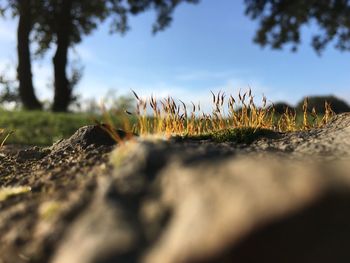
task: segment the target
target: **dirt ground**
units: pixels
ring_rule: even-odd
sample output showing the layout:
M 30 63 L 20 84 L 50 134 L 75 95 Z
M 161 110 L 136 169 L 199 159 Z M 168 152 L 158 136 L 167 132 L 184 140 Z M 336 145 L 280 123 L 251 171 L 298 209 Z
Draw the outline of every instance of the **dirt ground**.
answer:
M 42 205 L 49 202 L 64 203 L 74 193 L 79 193 L 79 189 L 94 188 L 97 174 L 101 174 L 103 165 L 108 162 L 108 153 L 115 147 L 114 142 L 95 127 L 88 131 L 90 138 L 84 138 L 84 134 L 80 134 L 68 142 L 60 143 L 47 148 L 6 145 L 0 150 L 0 187 L 9 189 L 20 187 L 30 187 L 29 191 L 19 194 L 10 195 L 0 202 L 0 258 L 5 262 L 27 262 L 24 250 L 30 250 L 28 244 L 34 237 L 38 218 L 42 212 Z M 42 240 L 41 246 L 42 252 L 36 254 L 38 262 L 46 262 L 46 257 L 60 234 L 59 225 L 55 231 L 57 236 L 53 233 L 50 240 Z M 70 222 L 83 206 L 87 203 L 87 199 L 91 198 L 85 190 L 83 196 L 79 196 L 80 201 L 74 205 L 78 207 L 65 208 L 65 219 Z M 75 140 L 79 137 L 84 141 Z M 18 258 L 12 258 L 17 254 Z
M 248 145 L 233 142 L 215 143 L 208 141 L 181 141 L 137 140 L 123 146 L 118 145 L 98 126 L 81 127 L 72 137 L 45 148 L 7 145 L 0 150 L 0 263 L 76 263 L 148 262 L 152 263 L 215 262 L 271 262 L 332 262 L 349 262 L 350 256 L 344 245 L 350 243 L 350 215 L 348 205 L 350 198 L 350 178 L 348 160 L 338 166 L 338 161 L 350 159 L 350 114 L 344 114 L 336 117 L 329 125 L 317 130 L 278 135 L 273 138 L 261 138 Z M 267 244 L 280 249 L 270 250 Z M 266 162 L 266 155 L 274 158 Z

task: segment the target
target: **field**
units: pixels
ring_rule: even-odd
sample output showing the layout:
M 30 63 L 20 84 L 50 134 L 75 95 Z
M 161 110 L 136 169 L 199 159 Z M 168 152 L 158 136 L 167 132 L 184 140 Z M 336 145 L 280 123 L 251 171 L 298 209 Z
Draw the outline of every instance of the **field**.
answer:
M 79 128 L 85 125 L 93 124 L 95 117 L 88 114 L 74 113 L 57 113 L 33 111 L 10 111 L 0 110 L 0 126 L 5 129 L 3 136 L 9 132 L 12 132 L 6 141 L 7 144 L 21 144 L 26 145 L 47 146 L 60 139 L 69 137 Z

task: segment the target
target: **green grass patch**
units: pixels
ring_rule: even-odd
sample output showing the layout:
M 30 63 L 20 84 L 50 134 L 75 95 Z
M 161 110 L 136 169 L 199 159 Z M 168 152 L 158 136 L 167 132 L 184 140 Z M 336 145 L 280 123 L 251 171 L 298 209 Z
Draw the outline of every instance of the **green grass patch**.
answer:
M 7 139 L 5 144 L 18 144 L 27 145 L 48 146 L 60 139 L 67 138 L 71 136 L 78 128 L 87 125 L 95 124 L 94 120 L 102 121 L 104 117 L 98 116 L 94 116 L 90 114 L 80 113 L 57 113 L 37 111 L 10 111 L 0 110 L 0 127 L 5 129 L 4 135 L 5 133 L 12 131 L 14 132 Z M 112 116 L 114 122 L 117 128 L 118 126 L 122 127 L 120 118 L 117 116 Z

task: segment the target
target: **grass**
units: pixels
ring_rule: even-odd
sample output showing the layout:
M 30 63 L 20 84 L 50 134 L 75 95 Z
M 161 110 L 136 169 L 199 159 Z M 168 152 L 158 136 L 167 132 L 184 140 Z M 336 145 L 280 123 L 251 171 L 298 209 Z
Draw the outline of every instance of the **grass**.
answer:
M 4 129 L 1 129 L 0 127 L 0 148 L 3 147 L 3 146 L 5 142 L 8 138 L 13 132 L 12 131 L 8 132 Z
M 6 139 L 6 144 L 15 144 L 30 145 L 45 146 L 50 145 L 59 139 L 66 138 L 72 135 L 76 130 L 82 126 L 94 123 L 94 117 L 87 114 L 69 113 L 56 113 L 37 111 L 10 111 L 0 110 L 0 127 L 7 128 L 0 131 L 0 144 L 5 136 L 12 132 L 12 134 Z
M 261 137 L 269 137 L 275 135 L 275 132 L 272 130 L 260 128 L 256 129 L 251 127 L 244 127 L 242 128 L 238 128 L 224 129 L 219 131 L 208 133 L 201 135 L 193 135 L 191 136 L 187 135 L 183 136 L 179 136 L 176 138 L 185 139 L 198 140 L 209 139 L 215 142 L 219 142 L 234 141 L 240 143 L 244 143 L 248 144 Z
M 316 113 L 315 109 L 309 109 L 307 98 L 304 102 L 303 112 L 297 113 L 287 108 L 283 114 L 276 114 L 273 105 L 267 105 L 267 98 L 263 96 L 259 108 L 255 103 L 251 90 L 243 93 L 239 92 L 237 97 L 220 92 L 211 94 L 212 100 L 212 112 L 208 114 L 202 111 L 200 103 L 187 104 L 180 100 L 176 102 L 173 98 L 169 97 L 159 100 L 152 96 L 148 98 L 141 98 L 133 91 L 137 103 L 135 112 L 116 112 L 106 111 L 103 116 L 93 116 L 82 113 L 55 113 L 36 111 L 8 111 L 0 110 L 0 127 L 6 127 L 6 130 L 0 128 L 0 147 L 5 142 L 11 144 L 17 144 L 47 146 L 60 139 L 69 137 L 81 126 L 98 123 L 102 120 L 108 124 L 103 126 L 116 141 L 122 141 L 111 127 L 119 127 L 131 134 L 136 134 L 142 136 L 155 135 L 167 138 L 175 136 L 185 138 L 199 139 L 208 138 L 218 142 L 233 140 L 239 142 L 251 142 L 254 138 L 267 135 L 273 132 L 285 132 L 312 129 L 327 123 L 334 114 L 329 104 L 325 101 L 325 113 L 322 117 Z
M 71 135 L 80 127 L 84 125 L 90 124 L 93 122 L 90 116 L 83 114 L 61 113 L 55 113 L 36 111 L 1 111 L 0 112 L 0 127 L 5 127 L 7 132 L 14 131 L 7 139 L 6 143 L 9 144 L 37 145 L 42 146 L 50 145 L 57 140 Z
M 131 114 L 137 117 L 137 122 L 132 131 L 142 136 L 152 134 L 161 135 L 166 137 L 179 136 L 190 138 L 210 138 L 216 141 L 234 140 L 241 142 L 248 142 L 257 136 L 266 135 L 272 132 L 286 132 L 302 130 L 306 130 L 319 127 L 327 122 L 334 114 L 329 104 L 325 101 L 325 114 L 321 116 L 317 114 L 314 108 L 309 109 L 308 104 L 308 99 L 304 100 L 303 112 L 298 113 L 289 109 L 282 114 L 276 114 L 273 104 L 267 106 L 267 98 L 263 96 L 259 108 L 255 102 L 250 88 L 248 91 L 243 93 L 239 92 L 237 97 L 220 92 L 216 94 L 212 92 L 212 112 L 208 114 L 201 111 L 201 105 L 191 102 L 190 106 L 179 100 L 178 103 L 172 98 L 168 97 L 162 100 L 158 100 L 152 96 L 148 99 L 141 98 L 133 91 L 135 97 L 137 101 L 136 112 Z M 149 112 L 152 112 L 151 117 Z

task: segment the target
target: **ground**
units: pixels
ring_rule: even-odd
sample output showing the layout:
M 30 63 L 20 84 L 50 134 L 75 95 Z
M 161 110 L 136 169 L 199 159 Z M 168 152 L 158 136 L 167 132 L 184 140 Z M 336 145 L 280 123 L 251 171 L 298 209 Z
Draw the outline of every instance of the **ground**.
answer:
M 0 262 L 51 262 L 55 263 L 84 262 L 233 262 L 347 262 L 350 258 L 346 245 L 349 241 L 350 231 L 348 205 L 350 198 L 350 180 L 347 161 L 350 153 L 350 114 L 337 115 L 326 127 L 309 131 L 280 134 L 263 134 L 252 141 L 232 141 L 216 142 L 210 138 L 198 140 L 177 138 L 169 141 L 137 138 L 118 146 L 97 126 L 87 126 L 80 129 L 69 139 L 60 141 L 50 147 L 16 147 L 9 145 L 0 150 Z

